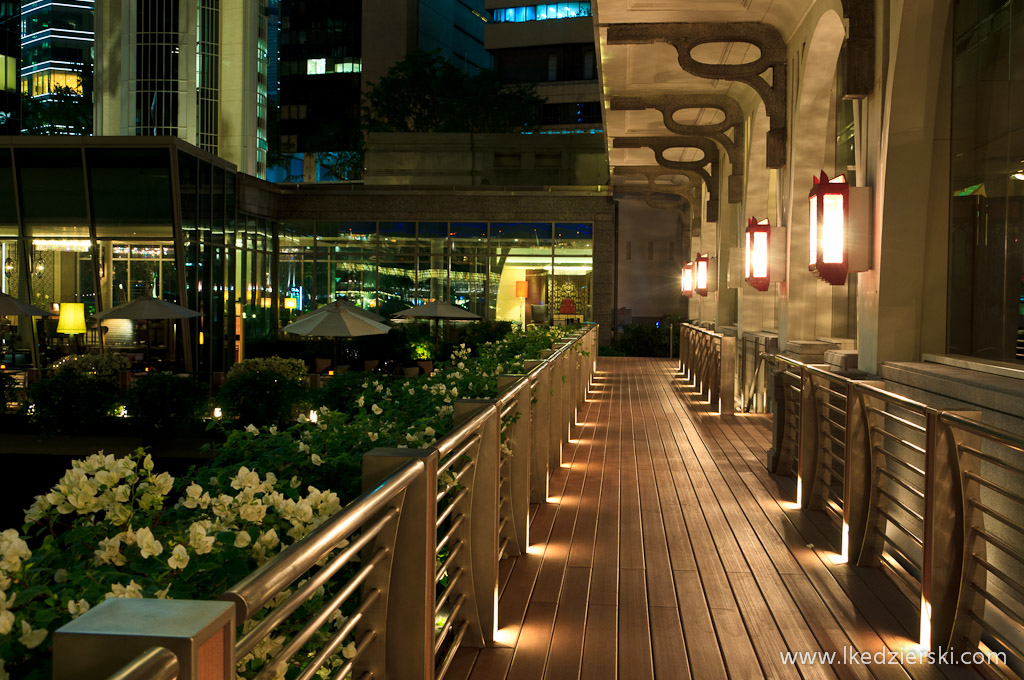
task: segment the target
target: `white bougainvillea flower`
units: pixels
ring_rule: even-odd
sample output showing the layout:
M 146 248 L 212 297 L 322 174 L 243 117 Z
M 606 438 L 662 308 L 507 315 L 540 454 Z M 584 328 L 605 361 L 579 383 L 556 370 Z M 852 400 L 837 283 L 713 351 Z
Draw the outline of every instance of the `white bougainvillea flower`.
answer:
M 365 403 L 365 398 L 361 395 L 360 395 L 356 402 L 358 407 L 363 407 Z
M 10 633 L 13 627 L 15 621 L 15 617 L 13 613 L 7 610 L 0 611 L 0 636 L 4 636 Z
M 174 547 L 171 557 L 168 560 L 168 565 L 173 569 L 180 570 L 185 568 L 188 564 L 190 559 L 186 548 L 183 544 L 179 544 Z
M 45 629 L 37 629 L 33 630 L 30 624 L 26 620 L 22 620 L 21 627 L 22 633 L 18 640 L 28 649 L 33 649 L 43 642 L 49 632 Z
M 297 445 L 298 451 L 301 453 L 307 453 L 310 451 L 310 447 L 305 443 L 300 441 Z
M 311 455 L 311 461 L 313 465 L 318 466 L 322 465 L 323 461 L 319 455 L 315 453 Z
M 102 539 L 98 542 L 99 548 L 94 551 L 95 556 L 94 560 L 96 564 L 113 564 L 120 567 L 126 563 L 126 557 L 120 552 L 121 546 L 121 533 L 112 537 Z
M 31 553 L 26 542 L 20 538 L 17 530 L 13 529 L 7 529 L 0 536 L 0 569 L 8 573 L 14 573 L 21 569 L 22 561 L 31 557 Z
M 190 526 L 189 533 L 189 545 L 194 551 L 198 555 L 206 554 L 212 552 L 216 540 L 215 536 L 211 536 L 207 535 L 207 529 L 201 522 L 195 522 Z
M 244 548 L 251 544 L 252 540 L 250 534 L 246 531 L 238 531 L 235 535 L 235 539 L 233 545 L 237 548 Z
M 378 440 L 379 436 L 377 432 L 367 432 L 368 437 L 370 441 L 374 441 L 374 442 Z
M 142 586 L 131 579 L 127 586 L 120 584 L 113 584 L 111 591 L 105 595 L 105 599 L 116 598 L 133 598 L 138 599 L 143 598 Z
M 163 546 L 154 536 L 152 532 L 149 528 L 143 528 L 135 531 L 135 539 L 141 551 L 141 555 L 145 560 L 152 556 L 157 556 L 161 554 L 163 550 Z
M 77 601 L 70 599 L 67 604 L 68 611 L 73 616 L 71 617 L 76 618 L 90 609 L 90 604 L 84 599 L 80 599 Z
M 257 435 L 259 434 L 259 429 L 255 426 L 252 424 L 250 424 L 246 426 L 245 431 L 252 434 Z
M 376 415 L 380 415 L 383 413 L 383 409 L 378 406 L 377 404 L 373 404 L 371 408 L 372 412 Z

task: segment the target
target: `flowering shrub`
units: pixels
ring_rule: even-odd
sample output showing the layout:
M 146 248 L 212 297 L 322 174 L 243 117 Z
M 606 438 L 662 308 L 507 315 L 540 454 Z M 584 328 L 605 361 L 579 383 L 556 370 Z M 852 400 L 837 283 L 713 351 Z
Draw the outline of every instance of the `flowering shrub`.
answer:
M 377 446 L 419 448 L 431 444 L 451 428 L 455 399 L 495 397 L 499 374 L 522 371 L 524 360 L 551 346 L 556 330 L 513 333 L 498 342 L 454 349 L 447 364 L 430 375 L 415 379 L 366 378 L 353 390 L 347 410 L 318 409 L 312 419 L 304 415 L 288 427 L 248 427 L 227 432 L 225 442 L 216 448 L 213 463 L 179 480 L 154 470 L 153 460 L 141 449 L 125 459 L 99 453 L 75 462 L 53 488 L 35 499 L 21 532 L 11 528 L 0 534 L 0 680 L 49 678 L 52 631 L 106 599 L 112 597 L 213 599 L 271 557 L 337 512 L 361 492 L 361 454 Z M 329 584 L 298 612 L 238 663 L 239 674 L 250 678 L 302 623 L 335 592 Z M 310 648 L 321 646 L 357 604 L 354 597 L 312 640 Z M 332 664 L 335 669 L 355 652 L 350 640 Z
M 230 379 L 244 373 L 273 373 L 277 374 L 286 381 L 301 381 L 305 379 L 308 372 L 306 365 L 301 359 L 277 357 L 270 357 L 246 359 L 232 366 L 229 370 L 226 377 Z
M 50 367 L 53 374 L 72 372 L 93 375 L 100 379 L 110 383 L 116 387 L 119 383 L 119 372 L 130 370 L 131 362 L 125 355 L 112 352 L 102 354 L 92 355 L 68 355 L 54 362 Z
M 141 374 L 131 385 L 124 395 L 124 403 L 128 415 L 137 420 L 142 429 L 152 429 L 164 432 L 185 428 L 199 423 L 201 418 L 208 413 L 208 391 L 193 378 L 166 373 Z
M 45 433 L 78 434 L 96 426 L 98 420 L 110 414 L 117 399 L 117 387 L 108 381 L 87 373 L 66 369 L 29 386 L 28 398 L 33 407 L 32 418 Z

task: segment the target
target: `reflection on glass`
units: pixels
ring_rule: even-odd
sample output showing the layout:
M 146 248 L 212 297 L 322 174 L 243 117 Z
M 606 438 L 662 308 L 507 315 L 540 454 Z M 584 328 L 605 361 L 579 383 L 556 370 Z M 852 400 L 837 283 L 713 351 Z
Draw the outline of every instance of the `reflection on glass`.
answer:
M 507 320 L 522 324 L 546 323 L 549 318 L 547 314 L 548 285 L 553 262 L 552 243 L 552 225 L 548 223 L 491 223 L 490 228 L 490 278 L 489 301 L 490 312 L 496 320 Z M 520 297 L 516 291 L 519 283 L 526 283 L 526 296 Z

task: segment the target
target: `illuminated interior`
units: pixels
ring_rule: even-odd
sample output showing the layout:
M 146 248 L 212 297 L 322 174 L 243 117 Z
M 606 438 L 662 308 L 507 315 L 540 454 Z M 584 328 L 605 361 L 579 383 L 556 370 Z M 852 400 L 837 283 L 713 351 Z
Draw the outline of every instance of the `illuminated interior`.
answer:
M 493 10 L 493 22 L 498 23 L 515 23 L 532 21 L 588 17 L 592 15 L 591 2 L 562 2 L 555 4 L 547 4 L 531 6 L 503 8 Z

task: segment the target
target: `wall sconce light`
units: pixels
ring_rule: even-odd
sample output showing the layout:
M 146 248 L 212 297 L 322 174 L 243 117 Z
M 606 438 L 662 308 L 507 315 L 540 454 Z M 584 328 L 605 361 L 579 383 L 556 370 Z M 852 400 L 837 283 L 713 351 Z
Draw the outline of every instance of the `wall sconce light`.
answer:
M 681 289 L 683 294 L 687 297 L 692 297 L 694 292 L 694 262 L 686 262 L 682 268 L 682 280 Z
M 41 252 L 35 252 L 33 258 L 34 264 L 33 268 L 35 276 L 38 278 L 42 278 L 45 273 L 45 264 L 42 258 Z
M 809 270 L 814 271 L 818 277 L 832 285 L 845 285 L 849 272 L 862 272 L 870 269 L 870 247 L 871 231 L 870 227 L 871 189 L 864 187 L 851 187 L 843 174 L 830 180 L 823 171 L 819 177 L 813 177 L 813 185 L 809 195 Z
M 780 227 L 771 227 L 769 219 L 759 220 L 750 217 L 745 233 L 744 244 L 744 280 L 757 290 L 768 291 L 770 283 L 785 281 L 785 247 L 786 241 L 784 229 Z
M 57 332 L 69 335 L 84 334 L 86 331 L 84 308 L 84 303 L 64 303 L 60 305 Z
M 9 279 L 13 274 L 15 264 L 13 259 L 10 257 L 6 257 L 4 264 L 4 272 L 5 276 Z
M 710 281 L 710 259 L 708 253 L 698 254 L 694 264 L 695 270 L 695 276 L 694 287 L 697 294 L 703 297 L 708 296 Z

